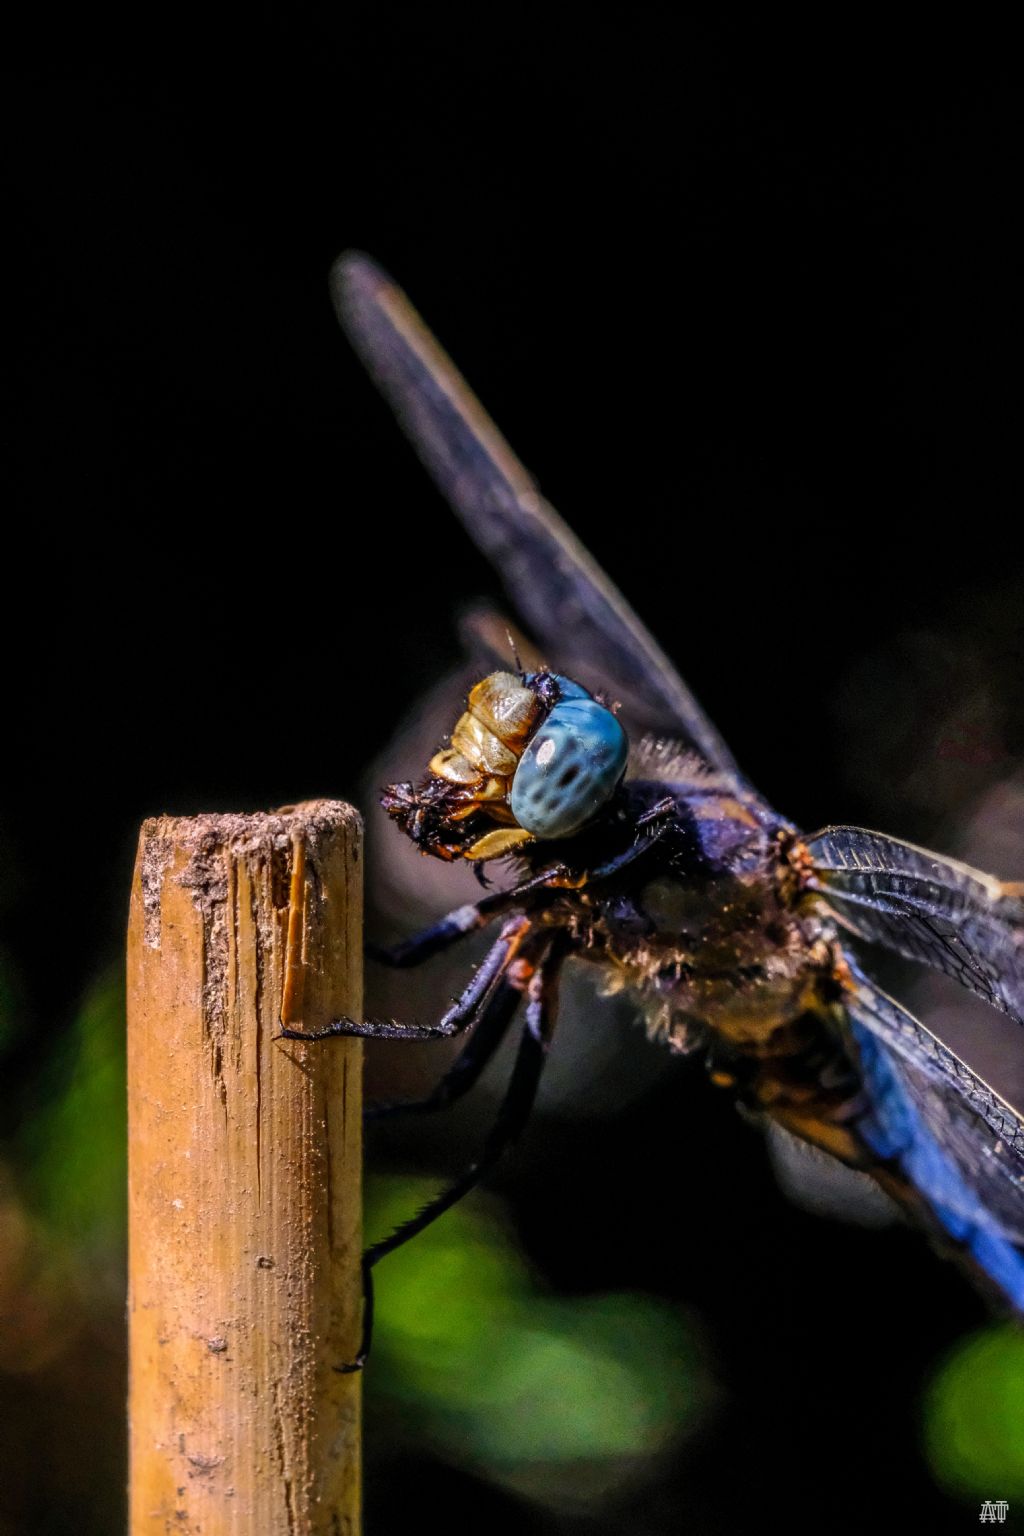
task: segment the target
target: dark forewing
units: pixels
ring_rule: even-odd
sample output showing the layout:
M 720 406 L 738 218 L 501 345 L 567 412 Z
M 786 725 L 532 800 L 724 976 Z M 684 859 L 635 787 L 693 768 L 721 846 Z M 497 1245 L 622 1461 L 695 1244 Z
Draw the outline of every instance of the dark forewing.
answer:
M 1024 906 L 1017 889 L 958 862 L 882 834 L 851 827 L 831 827 L 806 841 L 814 864 L 813 884 L 855 932 L 904 956 L 934 966 L 1019 1022 L 1024 1022 Z
M 869 1031 L 893 1061 L 903 1087 L 914 1104 L 924 1126 L 970 1190 L 970 1201 L 956 1195 L 956 1180 L 949 1180 L 936 1165 L 935 1188 L 922 1192 L 966 1208 L 960 1214 L 975 1219 L 985 1213 L 1012 1242 L 1024 1243 L 1024 1124 L 1017 1112 L 899 1003 L 885 994 L 851 962 L 852 979 L 845 1002 L 852 1019 Z
M 339 259 L 331 274 L 332 295 L 343 327 L 440 488 L 500 575 L 519 611 L 555 664 L 589 685 L 603 687 L 630 704 L 641 726 L 683 737 L 710 765 L 738 784 L 740 779 L 732 754 L 662 651 L 585 549 L 546 501 L 452 364 L 425 327 L 403 294 L 368 257 L 350 252 Z

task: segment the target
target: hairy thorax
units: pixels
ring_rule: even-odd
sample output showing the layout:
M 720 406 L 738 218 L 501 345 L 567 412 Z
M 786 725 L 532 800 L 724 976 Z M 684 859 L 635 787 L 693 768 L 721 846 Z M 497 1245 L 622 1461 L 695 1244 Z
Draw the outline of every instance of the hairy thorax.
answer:
M 782 829 L 764 824 L 732 794 L 708 792 L 679 795 L 677 819 L 662 858 L 634 878 L 618 898 L 595 903 L 587 915 L 586 947 L 593 959 L 603 963 L 610 990 L 628 989 L 640 999 L 650 1034 L 677 1050 L 685 1050 L 710 1034 L 740 1053 L 770 1055 L 786 1050 L 788 1026 L 810 1013 L 822 1013 L 833 985 L 835 954 L 830 928 L 801 897 L 792 875 L 791 841 Z

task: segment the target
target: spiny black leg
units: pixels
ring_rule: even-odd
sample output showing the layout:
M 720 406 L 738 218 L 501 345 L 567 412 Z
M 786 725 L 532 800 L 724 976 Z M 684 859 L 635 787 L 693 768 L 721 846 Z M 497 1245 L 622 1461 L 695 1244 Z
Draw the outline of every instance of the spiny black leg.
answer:
M 459 907 L 420 933 L 391 946 L 366 945 L 366 953 L 377 962 L 395 968 L 413 967 L 441 952 L 472 932 L 477 931 L 509 908 L 520 904 L 525 896 L 565 883 L 570 875 L 568 865 L 550 865 L 513 888 L 493 892 L 479 901 Z M 644 854 L 665 830 L 662 826 L 650 838 L 640 839 L 616 857 L 586 873 L 583 884 L 607 877 Z M 672 797 L 666 797 L 642 816 L 637 824 L 644 826 L 670 814 L 674 807 Z
M 650 835 L 640 838 L 628 848 L 607 861 L 587 872 L 586 883 L 607 878 L 646 854 L 651 850 L 668 829 L 667 824 L 661 823 Z M 656 815 L 665 815 L 666 801 L 649 813 L 645 820 L 654 820 Z
M 476 1082 L 503 1038 L 522 998 L 522 992 L 503 980 L 485 1007 L 469 1041 L 444 1077 L 429 1096 L 419 1101 L 374 1106 L 364 1113 L 364 1119 L 380 1118 L 402 1112 L 428 1112 L 446 1107 L 465 1094 Z M 372 1250 L 363 1255 L 361 1268 L 363 1305 L 360 1347 L 353 1361 L 334 1369 L 344 1374 L 362 1369 L 369 1355 L 372 1342 L 374 1310 L 373 1261 Z
M 441 952 L 472 932 L 478 931 L 504 912 L 521 903 L 522 896 L 546 884 L 553 870 L 561 873 L 563 866 L 555 866 L 513 888 L 494 891 L 479 901 L 454 909 L 436 923 L 417 934 L 392 946 L 365 945 L 367 955 L 379 963 L 396 968 L 413 967 Z
M 439 1026 L 403 1025 L 391 1020 L 366 1020 L 360 1021 L 342 1018 L 314 1030 L 298 1030 L 283 1025 L 276 1039 L 294 1040 L 309 1043 L 319 1042 L 329 1038 L 352 1037 L 394 1040 L 423 1041 L 438 1038 L 458 1031 L 443 1029 Z
M 672 796 L 666 796 L 657 802 L 647 811 L 637 819 L 636 825 L 645 826 L 672 815 L 676 807 L 676 802 Z
M 529 1119 L 554 1025 L 558 973 L 568 944 L 565 935 L 557 935 L 530 980 L 527 993 L 526 1019 L 513 1072 L 494 1124 L 480 1156 L 453 1185 L 390 1235 L 364 1252 L 362 1260 L 363 1301 L 363 1327 L 359 1351 L 353 1361 L 336 1369 L 346 1374 L 364 1367 L 372 1344 L 374 1301 L 372 1266 L 419 1233 L 470 1191 L 520 1133 Z
M 370 1267 L 417 1235 L 470 1191 L 522 1132 L 534 1103 L 553 1028 L 556 981 L 564 951 L 564 941 L 558 937 L 531 977 L 527 992 L 526 1016 L 513 1071 L 494 1124 L 486 1139 L 480 1155 L 456 1181 L 390 1235 L 367 1250 L 365 1260 Z
M 362 1324 L 359 1348 L 353 1360 L 341 1366 L 335 1366 L 334 1370 L 341 1374 L 348 1374 L 361 1370 L 364 1366 L 369 1355 L 372 1342 L 374 1315 L 374 1290 L 371 1264 L 368 1260 L 368 1255 L 364 1254 L 361 1264 L 362 1292 Z
M 283 1026 L 277 1038 L 314 1042 L 336 1037 L 357 1037 L 399 1040 L 424 1040 L 448 1037 L 462 1033 L 474 1019 L 487 993 L 512 960 L 530 925 L 530 920 L 521 914 L 506 921 L 499 937 L 487 954 L 468 985 L 460 996 L 433 1026 L 404 1025 L 390 1020 L 372 1020 L 360 1021 L 344 1018 L 333 1021 L 315 1030 L 303 1031 Z
M 493 911 L 480 914 L 480 904 L 468 904 L 454 910 L 423 931 L 391 946 L 380 946 L 369 942 L 365 947 L 366 954 L 378 963 L 397 968 L 414 967 L 448 948 L 462 938 L 482 927 L 497 914 Z
M 373 1105 L 364 1112 L 364 1118 L 369 1121 L 401 1114 L 423 1114 L 447 1108 L 471 1090 L 494 1055 L 506 1033 L 522 997 L 522 992 L 504 979 L 486 1003 L 468 1041 L 442 1078 L 428 1095 L 418 1100 Z
M 669 829 L 668 822 L 662 821 L 650 835 L 639 838 L 626 849 L 605 862 L 582 872 L 574 871 L 565 863 L 550 865 L 511 890 L 502 894 L 520 904 L 528 896 L 540 897 L 544 891 L 550 891 L 554 897 L 562 889 L 581 889 L 596 881 L 608 878 L 650 851 Z M 649 811 L 639 824 L 650 824 L 666 816 L 673 803 L 667 798 Z

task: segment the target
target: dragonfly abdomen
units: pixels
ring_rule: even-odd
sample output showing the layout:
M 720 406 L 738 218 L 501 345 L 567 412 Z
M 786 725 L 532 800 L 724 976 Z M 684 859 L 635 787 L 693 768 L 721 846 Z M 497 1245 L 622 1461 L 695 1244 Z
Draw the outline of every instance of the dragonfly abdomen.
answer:
M 792 1017 L 776 1019 L 775 1027 L 758 1042 L 749 1039 L 739 1043 L 719 1033 L 712 1033 L 708 1063 L 710 1076 L 718 1086 L 732 1090 L 745 1108 L 769 1117 L 793 1135 L 859 1169 L 869 1169 L 875 1160 L 860 1131 L 860 1122 L 868 1107 L 862 1077 L 845 1041 L 839 1013 L 824 975 L 816 997 L 812 993 L 805 1008 Z

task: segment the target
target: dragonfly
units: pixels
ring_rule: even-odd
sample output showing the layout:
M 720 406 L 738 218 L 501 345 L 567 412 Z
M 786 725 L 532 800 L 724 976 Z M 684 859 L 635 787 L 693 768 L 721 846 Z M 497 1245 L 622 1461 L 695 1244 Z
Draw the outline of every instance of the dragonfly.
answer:
M 851 940 L 881 947 L 941 972 L 1024 1024 L 1024 889 L 882 832 L 838 824 L 807 835 L 774 810 L 743 775 L 729 748 L 656 641 L 539 490 L 399 288 L 363 253 L 345 253 L 331 272 L 332 295 L 343 328 L 442 493 L 495 568 L 534 643 L 522 639 L 512 667 L 498 640 L 491 647 L 495 668 L 475 684 L 419 782 L 390 785 L 381 804 L 424 856 L 505 872 L 483 895 L 376 957 L 396 967 L 414 966 L 485 928 L 493 930 L 490 948 L 456 1000 L 432 1025 L 342 1018 L 297 1039 L 360 1036 L 396 1040 L 465 1037 L 459 1053 L 430 1096 L 404 1108 L 440 1111 L 470 1091 L 510 1030 L 518 1031 L 514 1062 L 492 1126 L 472 1164 L 437 1197 L 364 1254 L 364 1333 L 355 1369 L 366 1359 L 372 1327 L 372 1268 L 469 1192 L 523 1133 L 555 1038 L 559 976 L 570 961 L 593 965 L 634 996 L 651 1038 L 675 1053 L 703 1052 L 711 1078 L 748 1112 L 874 1180 L 1007 1311 L 1024 1313 L 1024 1123 L 1018 1113 L 923 1023 L 873 981 Z

